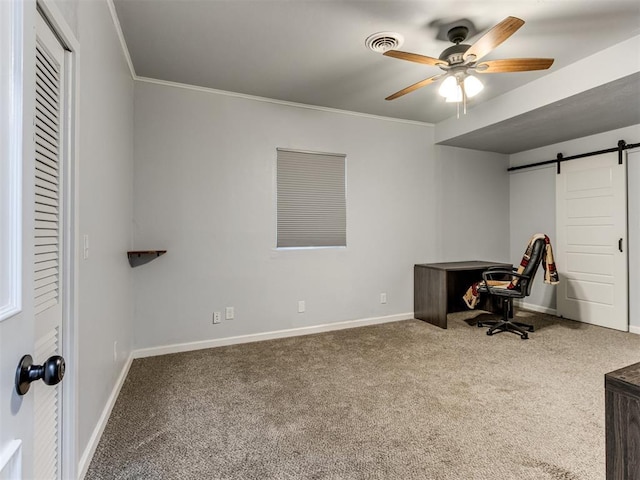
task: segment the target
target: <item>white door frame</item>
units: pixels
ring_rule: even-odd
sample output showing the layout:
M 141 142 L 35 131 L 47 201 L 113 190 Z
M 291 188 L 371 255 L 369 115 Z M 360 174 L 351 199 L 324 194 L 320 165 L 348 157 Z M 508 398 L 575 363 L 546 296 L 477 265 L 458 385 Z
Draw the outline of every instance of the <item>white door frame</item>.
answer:
M 0 111 L 0 154 L 4 160 L 0 167 L 0 187 L 2 194 L 0 208 L 0 228 L 2 232 L 0 258 L 0 286 L 0 322 L 22 312 L 22 173 L 23 129 L 22 94 L 23 76 L 21 67 L 24 55 L 22 51 L 23 21 L 22 9 L 20 4 L 3 3 L 0 7 L 0 14 L 4 17 L 0 26 L 0 44 L 2 48 L 0 55 L 3 70 L 0 85 L 2 92 L 3 107 Z
M 78 69 L 79 61 L 79 42 L 53 0 L 37 0 L 38 7 L 65 48 L 65 89 L 69 94 L 65 96 L 64 117 L 65 128 L 64 151 L 62 156 L 65 160 L 62 171 L 65 188 L 63 193 L 65 200 L 63 214 L 63 257 L 62 276 L 63 304 L 62 317 L 64 334 L 61 349 L 66 362 L 66 368 L 62 400 L 62 408 L 61 479 L 77 479 L 78 458 L 77 440 L 78 430 L 78 379 L 78 339 L 77 330 L 78 308 L 79 264 L 77 255 L 79 242 L 79 210 L 78 206 L 79 190 L 78 152 L 79 148 L 78 123 L 79 101 Z
M 640 147 L 626 150 L 626 156 L 625 160 L 628 172 L 627 179 L 628 184 L 627 188 L 628 214 L 628 229 L 627 236 L 628 264 L 629 308 L 629 332 L 636 334 L 640 334 L 640 326 L 631 324 L 633 318 L 637 318 L 640 308 L 640 300 L 637 296 L 632 294 L 640 284 L 640 272 L 633 268 L 637 265 L 640 258 L 640 225 L 637 220 L 637 217 L 632 217 L 633 214 L 640 214 L 640 209 L 638 199 L 640 198 L 636 192 L 628 187 L 633 178 L 640 178 L 637 170 L 640 166 L 636 166 L 635 163 L 640 163 Z M 639 157 L 634 163 L 633 168 L 629 160 L 632 155 Z M 632 205 L 629 200 L 636 200 L 636 203 Z M 636 176 L 632 178 L 632 171 Z

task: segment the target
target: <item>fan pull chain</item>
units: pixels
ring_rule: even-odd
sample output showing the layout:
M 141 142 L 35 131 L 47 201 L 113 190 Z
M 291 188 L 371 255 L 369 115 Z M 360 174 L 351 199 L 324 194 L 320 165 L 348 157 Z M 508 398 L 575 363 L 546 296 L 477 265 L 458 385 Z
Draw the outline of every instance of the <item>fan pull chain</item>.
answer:
M 463 106 L 463 114 L 466 115 L 467 111 L 466 112 L 467 97 L 466 92 L 464 86 L 464 82 L 462 81 L 460 81 L 460 87 L 462 92 Z

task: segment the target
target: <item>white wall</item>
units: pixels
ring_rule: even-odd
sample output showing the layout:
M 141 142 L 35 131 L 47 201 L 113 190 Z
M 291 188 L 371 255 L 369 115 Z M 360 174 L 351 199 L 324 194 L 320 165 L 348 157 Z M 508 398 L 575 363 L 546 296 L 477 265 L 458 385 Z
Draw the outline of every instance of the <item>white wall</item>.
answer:
M 437 186 L 440 192 L 439 202 L 436 211 L 438 218 L 441 256 L 439 261 L 481 260 L 509 262 L 509 193 L 508 156 L 496 153 L 444 146 L 435 146 L 438 172 Z
M 555 185 L 556 165 L 516 171 L 510 172 L 511 262 L 519 263 L 530 236 L 534 233 L 540 232 L 548 234 L 553 246 L 556 231 L 555 204 Z M 510 165 L 515 166 L 555 159 L 558 152 L 568 156 L 593 151 L 616 147 L 619 140 L 624 140 L 628 143 L 638 143 L 640 139 L 640 125 L 638 125 L 547 146 L 511 155 Z M 556 306 L 555 288 L 537 280 L 533 285 L 532 295 L 525 301 L 532 305 L 554 310 Z M 631 325 L 640 325 L 640 319 L 631 318 Z M 639 189 L 640 185 L 630 184 L 629 189 Z M 630 248 L 640 248 L 639 244 L 630 246 Z
M 490 213 L 487 224 L 502 231 L 487 231 L 479 245 L 464 238 L 452 222 L 461 222 L 468 206 L 450 202 L 458 191 L 465 197 L 484 188 L 469 175 L 462 175 L 464 163 L 478 161 L 469 171 L 478 173 L 486 167 L 504 172 L 507 164 L 481 153 L 481 159 L 458 152 L 435 159 L 432 127 L 284 105 L 138 81 L 135 96 L 135 248 L 166 248 L 169 253 L 134 270 L 136 317 L 135 341 L 138 348 L 176 344 L 352 320 L 413 312 L 413 264 L 450 259 L 463 249 L 465 257 L 493 258 L 508 250 L 506 222 L 508 215 L 507 195 L 500 195 L 494 222 Z M 277 147 L 343 153 L 347 154 L 347 249 L 275 250 L 275 163 Z M 234 306 L 236 319 L 212 326 L 212 311 L 224 311 L 224 306 Z M 297 314 L 297 300 L 306 300 L 307 313 Z M 451 239 L 455 254 L 442 253 Z M 379 293 L 388 294 L 388 304 L 379 304 Z M 507 192 L 507 178 L 503 172 L 502 192 Z
M 127 262 L 126 251 L 130 249 L 132 236 L 133 136 L 133 84 L 106 1 L 82 2 L 78 6 L 78 27 L 81 40 L 79 121 L 80 223 L 79 233 L 89 235 L 90 245 L 89 259 L 80 260 L 79 279 L 79 373 L 78 446 L 80 456 L 84 452 L 122 369 L 132 349 L 133 333 L 133 297 L 132 272 Z M 118 342 L 118 360 L 114 361 L 114 341 Z

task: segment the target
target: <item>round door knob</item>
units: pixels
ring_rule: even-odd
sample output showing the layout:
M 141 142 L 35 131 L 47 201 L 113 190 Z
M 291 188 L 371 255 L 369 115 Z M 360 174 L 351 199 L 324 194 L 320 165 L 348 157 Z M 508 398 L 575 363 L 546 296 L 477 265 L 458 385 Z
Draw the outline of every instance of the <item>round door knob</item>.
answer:
M 52 386 L 57 384 L 63 379 L 65 371 L 65 362 L 63 357 L 55 355 L 46 360 L 43 365 L 33 365 L 33 358 L 29 355 L 24 355 L 21 359 L 17 368 L 15 381 L 16 391 L 20 396 L 26 394 L 29 390 L 31 382 L 42 379 L 45 384 Z

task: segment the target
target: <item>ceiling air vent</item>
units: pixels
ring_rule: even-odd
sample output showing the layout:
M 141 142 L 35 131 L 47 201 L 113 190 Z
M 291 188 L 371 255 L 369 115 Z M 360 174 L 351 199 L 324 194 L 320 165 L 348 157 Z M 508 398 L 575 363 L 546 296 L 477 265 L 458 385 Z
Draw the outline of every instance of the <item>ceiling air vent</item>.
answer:
M 389 50 L 393 50 L 398 48 L 403 44 L 404 40 L 403 36 L 394 32 L 378 32 L 369 36 L 365 41 L 366 47 L 377 53 L 384 53 Z

